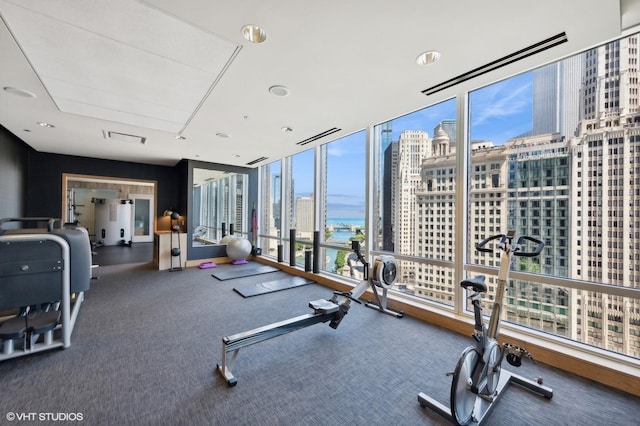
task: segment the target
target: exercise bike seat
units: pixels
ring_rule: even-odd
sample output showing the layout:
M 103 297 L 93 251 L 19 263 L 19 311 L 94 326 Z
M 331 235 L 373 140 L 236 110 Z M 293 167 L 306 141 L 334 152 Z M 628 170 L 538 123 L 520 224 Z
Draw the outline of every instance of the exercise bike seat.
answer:
M 460 286 L 466 289 L 470 287 L 477 292 L 483 293 L 487 291 L 487 287 L 485 283 L 485 275 L 478 275 L 471 279 L 466 279 L 460 282 Z
M 330 314 L 338 311 L 339 307 L 338 305 L 328 300 L 322 299 L 310 301 L 308 306 L 313 309 L 315 313 Z

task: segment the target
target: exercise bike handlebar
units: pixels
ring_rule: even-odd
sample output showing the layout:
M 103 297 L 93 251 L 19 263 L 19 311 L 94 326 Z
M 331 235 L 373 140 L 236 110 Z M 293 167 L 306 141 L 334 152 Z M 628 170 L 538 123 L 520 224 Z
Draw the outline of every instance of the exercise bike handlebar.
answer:
M 539 255 L 544 247 L 544 242 L 533 237 L 527 236 L 520 236 L 517 241 L 513 253 L 515 256 L 530 257 L 534 257 Z M 511 239 L 506 235 L 502 234 L 498 234 L 487 238 L 476 244 L 476 250 L 483 252 L 491 252 L 494 250 L 485 246 L 491 241 L 499 239 L 500 243 L 504 243 L 507 239 Z M 523 251 L 521 247 L 524 247 L 526 240 L 537 244 L 536 248 L 532 251 Z
M 502 234 L 498 234 L 493 236 L 485 238 L 485 239 L 478 243 L 476 243 L 476 250 L 483 252 L 491 252 L 494 250 L 493 249 L 485 247 L 487 243 L 488 243 L 493 240 L 500 239 L 500 242 L 502 242 L 507 238 L 506 235 Z
M 519 246 L 524 247 L 525 241 L 529 241 L 533 242 L 537 245 L 534 251 L 530 252 L 518 251 L 514 252 L 514 255 L 518 256 L 529 257 L 534 257 L 539 255 L 544 247 L 544 242 L 535 238 L 527 236 L 520 236 L 517 243 Z

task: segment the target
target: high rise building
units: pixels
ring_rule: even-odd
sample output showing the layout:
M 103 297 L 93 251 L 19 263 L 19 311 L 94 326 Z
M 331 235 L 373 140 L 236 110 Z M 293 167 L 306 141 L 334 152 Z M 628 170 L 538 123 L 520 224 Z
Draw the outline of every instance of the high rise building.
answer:
M 313 239 L 313 232 L 315 228 L 314 223 L 314 199 L 313 194 L 308 197 L 297 197 L 296 200 L 296 223 L 295 221 L 296 236 L 302 239 Z
M 453 250 L 455 241 L 454 226 L 455 210 L 454 206 L 455 198 L 455 150 L 449 152 L 423 159 L 421 170 L 421 181 L 416 191 L 416 230 L 416 242 L 415 253 L 419 256 L 439 260 L 453 261 Z M 425 298 L 450 305 L 454 304 L 453 296 L 454 292 L 453 272 L 452 268 L 445 266 L 416 264 L 412 273 L 414 280 L 406 290 Z M 445 142 L 441 134 L 440 142 Z
M 270 209 L 271 213 L 272 220 L 266 223 L 270 223 L 272 228 L 280 229 L 281 223 L 281 174 L 273 174 L 271 177 L 271 182 L 269 188 L 271 192 L 272 201 Z
M 558 133 L 567 138 L 575 136 L 577 132 L 577 126 L 579 118 L 580 79 L 575 77 L 582 75 L 582 70 L 584 66 L 584 53 L 570 58 L 541 67 L 532 71 L 533 77 L 533 98 L 532 129 L 527 136 L 534 136 L 553 133 Z
M 577 279 L 600 282 L 617 286 L 640 287 L 640 177 L 640 113 L 638 109 L 638 36 L 634 35 L 591 50 L 585 54 L 585 67 L 582 75 L 580 137 L 571 142 L 571 194 L 572 206 L 571 239 L 574 243 L 571 250 L 571 276 Z M 640 304 L 636 299 L 609 295 L 601 293 L 572 290 L 573 311 L 576 315 L 572 330 L 572 338 L 597 346 L 638 357 L 640 353 Z
M 397 147 L 396 168 L 393 175 L 392 188 L 392 205 L 393 211 L 392 215 L 394 227 L 393 233 L 395 252 L 400 253 L 415 253 L 416 247 L 416 190 L 421 182 L 421 175 L 422 161 L 426 158 L 430 158 L 433 154 L 431 141 L 426 131 L 419 130 L 406 130 L 401 133 L 398 141 L 391 145 Z M 402 272 L 412 274 L 400 278 L 406 282 L 413 280 L 412 269 L 401 261 L 399 265 Z
M 382 221 L 380 240 L 382 250 L 393 252 L 395 251 L 394 242 L 394 225 L 396 222 L 395 210 L 393 207 L 396 193 L 394 184 L 395 180 L 397 165 L 398 142 L 393 142 L 387 146 L 383 153 L 382 188 L 381 187 L 382 195 L 381 199 L 383 204 L 381 208 L 382 214 L 381 222 Z
M 436 135 L 439 127 L 446 133 L 449 139 L 449 144 L 451 149 L 454 149 L 456 147 L 457 137 L 457 127 L 456 120 L 452 119 L 447 119 L 442 121 L 433 129 L 433 134 Z

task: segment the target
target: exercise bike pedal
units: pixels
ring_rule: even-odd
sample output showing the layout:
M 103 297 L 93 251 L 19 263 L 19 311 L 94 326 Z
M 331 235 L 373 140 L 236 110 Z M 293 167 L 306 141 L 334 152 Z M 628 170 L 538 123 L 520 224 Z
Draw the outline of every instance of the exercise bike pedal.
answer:
M 513 345 L 509 343 L 504 343 L 503 348 L 508 352 L 506 357 L 509 364 L 513 366 L 517 367 L 521 366 L 521 359 L 523 355 L 526 355 L 534 364 L 538 364 L 537 363 L 530 352 L 523 348 Z

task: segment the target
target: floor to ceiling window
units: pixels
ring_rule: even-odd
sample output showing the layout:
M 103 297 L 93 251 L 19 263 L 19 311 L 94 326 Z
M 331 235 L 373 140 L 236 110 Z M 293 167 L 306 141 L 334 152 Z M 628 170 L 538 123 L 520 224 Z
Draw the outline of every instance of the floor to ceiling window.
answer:
M 416 296 L 453 306 L 453 270 L 455 234 L 454 227 L 455 214 L 456 140 L 456 100 L 449 100 L 376 126 L 374 130 L 376 150 L 379 154 L 377 172 L 378 185 L 374 194 L 374 210 L 377 214 L 377 234 L 373 236 L 373 244 L 378 250 L 399 255 L 397 289 Z M 425 258 L 435 262 L 428 263 Z
M 289 234 L 294 233 L 296 242 L 295 251 L 295 263 L 299 265 L 304 265 L 305 259 L 305 255 L 304 251 L 312 247 L 313 234 L 316 228 L 315 223 L 315 207 L 316 203 L 315 188 L 315 149 L 309 149 L 291 157 L 289 162 L 290 168 L 289 179 L 285 184 L 286 190 L 289 197 L 289 204 L 285 209 L 290 227 Z
M 490 235 L 513 230 L 519 235 L 531 236 L 545 242 L 544 251 L 536 258 L 517 258 L 512 265 L 512 278 L 508 284 L 504 318 L 514 323 L 610 350 L 638 357 L 640 348 L 638 312 L 640 301 L 623 290 L 602 291 L 602 285 L 633 287 L 638 285 L 635 258 L 639 252 L 637 231 L 639 222 L 636 204 L 638 184 L 634 179 L 636 139 L 640 140 L 637 78 L 638 36 L 631 36 L 477 90 L 470 93 L 470 135 L 469 240 L 473 242 Z M 469 264 L 497 266 L 498 256 L 469 250 Z M 550 277 L 554 279 L 536 279 L 518 272 Z M 575 286 L 576 281 L 583 282 L 580 289 Z
M 321 154 L 324 164 L 321 182 L 323 182 L 324 196 L 322 202 L 322 223 L 324 227 L 324 243 L 321 258 L 324 262 L 323 270 L 351 277 L 357 276 L 356 270 L 352 268 L 353 262 L 348 261 L 349 256 L 353 256 L 351 249 L 351 241 L 356 240 L 360 242 L 363 249 L 366 241 L 365 228 L 366 138 L 366 132 L 362 131 L 321 146 Z
M 279 160 L 266 165 L 261 168 L 261 193 L 262 207 L 260 222 L 262 228 L 260 232 L 261 237 L 260 242 L 260 246 L 264 254 L 277 257 L 277 248 L 281 241 L 281 234 L 282 186 L 281 161 Z
M 633 35 L 456 97 L 384 123 L 370 126 L 367 141 L 364 131 L 283 159 L 282 195 L 275 196 L 274 176 L 279 175 L 280 163 L 263 167 L 263 205 L 287 204 L 278 209 L 288 220 L 276 222 L 272 212 L 261 234 L 273 241 L 295 228 L 300 251 L 309 246 L 313 230 L 321 231 L 322 270 L 358 279 L 347 267 L 350 239 L 361 239 L 368 254 L 393 253 L 400 267 L 393 294 L 422 303 L 426 308 L 468 313 L 457 282 L 464 276 L 486 274 L 488 283 L 487 301 L 504 296 L 503 320 L 524 333 L 548 332 L 568 344 L 590 345 L 640 359 L 640 87 L 637 72 L 639 35 Z M 537 258 L 514 258 L 505 295 L 495 295 L 500 253 L 478 253 L 474 243 L 493 235 L 510 231 L 542 240 L 546 246 Z M 458 107 L 458 99 L 464 99 L 469 108 Z

